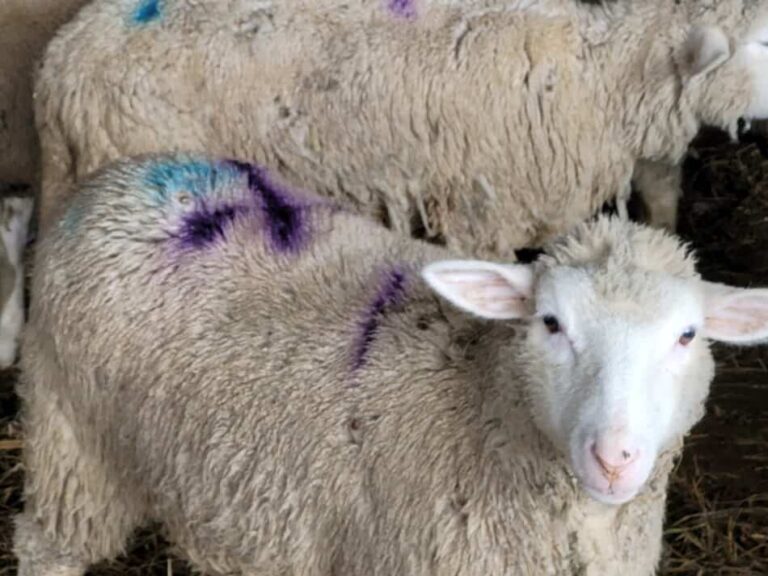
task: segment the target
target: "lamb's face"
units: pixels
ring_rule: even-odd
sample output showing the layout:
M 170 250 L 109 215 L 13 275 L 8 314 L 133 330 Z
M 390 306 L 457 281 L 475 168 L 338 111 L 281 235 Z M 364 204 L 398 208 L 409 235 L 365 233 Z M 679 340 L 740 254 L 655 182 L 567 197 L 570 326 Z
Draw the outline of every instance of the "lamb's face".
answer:
M 517 357 L 521 363 L 534 421 L 562 454 L 586 491 L 601 502 L 617 504 L 630 500 L 645 486 L 660 453 L 687 433 L 702 414 L 714 369 L 707 340 L 744 344 L 768 339 L 768 290 L 745 290 L 703 282 L 695 273 L 691 259 L 673 236 L 622 221 L 604 219 L 595 224 L 586 224 L 553 248 L 550 255 L 533 267 L 472 261 L 439 262 L 426 267 L 424 276 L 430 286 L 459 307 L 487 319 L 528 319 L 527 336 Z
M 703 292 L 697 280 L 685 280 L 662 273 L 633 270 L 605 271 L 598 264 L 585 267 L 556 267 L 543 273 L 534 287 L 535 312 L 529 325 L 526 352 L 532 405 L 538 426 L 562 452 L 586 491 L 605 503 L 622 503 L 634 497 L 647 481 L 660 452 L 687 432 L 703 413 L 703 406 L 713 374 L 713 361 L 703 334 L 705 313 Z
M 679 67 L 684 85 L 693 86 L 705 121 L 717 124 L 731 120 L 736 116 L 742 116 L 748 119 L 768 119 L 768 0 L 745 0 L 741 2 L 722 2 L 720 6 L 700 8 L 703 13 L 692 22 L 690 31 L 682 49 L 682 60 Z

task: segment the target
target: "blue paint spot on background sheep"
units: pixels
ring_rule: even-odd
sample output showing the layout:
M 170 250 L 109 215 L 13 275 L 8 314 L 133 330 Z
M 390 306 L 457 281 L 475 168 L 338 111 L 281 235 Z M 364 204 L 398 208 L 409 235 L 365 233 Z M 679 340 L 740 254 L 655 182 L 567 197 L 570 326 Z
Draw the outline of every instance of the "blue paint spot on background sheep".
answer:
M 235 161 L 230 161 L 231 165 L 247 175 L 249 189 L 258 200 L 269 240 L 275 250 L 283 252 L 297 252 L 307 243 L 309 236 L 309 226 L 307 220 L 309 206 L 296 199 L 289 190 L 271 179 L 265 170 L 246 163 Z
M 416 0 L 386 0 L 388 11 L 398 17 L 406 19 L 413 19 L 417 15 L 415 3 Z
M 146 24 L 160 18 L 162 10 L 161 0 L 141 0 L 133 14 L 133 21 L 137 24 Z
M 184 216 L 181 226 L 177 235 L 182 246 L 189 249 L 204 249 L 219 240 L 225 240 L 227 231 L 238 215 L 246 211 L 244 207 L 230 204 L 224 204 L 213 208 L 202 202 L 195 211 Z
M 157 203 L 167 203 L 176 193 L 185 192 L 197 199 L 203 198 L 218 187 L 234 180 L 239 174 L 226 164 L 215 164 L 203 161 L 192 160 L 186 161 L 175 161 L 171 160 L 150 164 L 146 172 L 145 183 L 149 188 Z
M 386 273 L 379 287 L 375 297 L 371 303 L 361 324 L 361 334 L 355 350 L 353 362 L 353 370 L 359 370 L 366 364 L 371 347 L 379 330 L 382 318 L 392 307 L 402 303 L 405 294 L 406 274 L 401 268 L 396 267 Z

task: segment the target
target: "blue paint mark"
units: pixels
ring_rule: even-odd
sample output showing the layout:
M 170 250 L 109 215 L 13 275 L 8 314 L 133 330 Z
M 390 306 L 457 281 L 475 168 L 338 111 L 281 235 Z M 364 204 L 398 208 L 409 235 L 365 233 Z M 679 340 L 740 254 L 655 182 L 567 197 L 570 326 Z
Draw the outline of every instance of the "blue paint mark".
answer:
M 146 24 L 161 17 L 161 0 L 142 0 L 133 14 L 133 21 L 138 24 Z
M 162 204 L 168 202 L 176 193 L 185 192 L 197 199 L 201 199 L 219 186 L 223 184 L 222 180 L 233 181 L 237 176 L 237 172 L 227 165 L 223 164 L 213 164 L 208 162 L 196 160 L 180 161 L 169 160 L 149 164 L 144 180 L 153 195 L 156 202 Z
M 177 236 L 182 247 L 193 249 L 201 249 L 209 246 L 219 240 L 225 239 L 227 230 L 239 214 L 246 210 L 241 206 L 226 204 L 212 208 L 205 203 L 201 203 L 194 212 L 185 215 Z
M 387 0 L 387 9 L 395 16 L 406 19 L 414 19 L 417 15 L 415 3 L 415 0 Z
M 66 211 L 59 222 L 59 226 L 68 232 L 72 233 L 78 228 L 84 217 L 86 212 L 82 202 L 76 198 Z
M 300 202 L 284 187 L 275 182 L 270 178 L 265 170 L 256 166 L 237 161 L 229 161 L 230 165 L 247 174 L 249 189 L 259 201 L 261 211 L 264 217 L 264 222 L 271 245 L 276 251 L 295 253 L 305 246 L 309 237 L 309 228 L 307 220 L 309 205 Z
M 362 329 L 360 338 L 356 348 L 353 363 L 353 370 L 359 370 L 366 364 L 371 345 L 374 341 L 379 329 L 382 317 L 387 313 L 390 308 L 402 302 L 405 293 L 406 275 L 401 268 L 395 267 L 386 274 L 373 301 L 369 307 L 365 317 L 361 325 Z

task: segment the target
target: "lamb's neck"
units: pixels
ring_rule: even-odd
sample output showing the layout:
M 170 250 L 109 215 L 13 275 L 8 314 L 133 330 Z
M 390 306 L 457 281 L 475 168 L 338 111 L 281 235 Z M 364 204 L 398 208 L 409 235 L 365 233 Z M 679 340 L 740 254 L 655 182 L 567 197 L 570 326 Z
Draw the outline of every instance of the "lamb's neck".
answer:
M 584 574 L 615 574 L 617 567 L 626 567 L 630 574 L 652 574 L 661 552 L 662 531 L 667 488 L 675 457 L 679 454 L 682 442 L 678 441 L 659 456 L 651 476 L 641 492 L 631 501 L 619 506 L 603 504 L 586 493 L 572 473 L 568 462 L 535 423 L 526 383 L 525 360 L 515 353 L 515 346 L 520 346 L 524 334 L 507 326 L 496 326 L 477 342 L 477 351 L 473 356 L 478 374 L 484 374 L 482 421 L 497 423 L 485 436 L 485 450 L 494 455 L 490 459 L 506 479 L 505 484 L 513 492 L 524 484 L 550 516 L 549 521 L 554 526 L 565 526 L 574 539 L 567 544 L 574 561 L 584 567 Z

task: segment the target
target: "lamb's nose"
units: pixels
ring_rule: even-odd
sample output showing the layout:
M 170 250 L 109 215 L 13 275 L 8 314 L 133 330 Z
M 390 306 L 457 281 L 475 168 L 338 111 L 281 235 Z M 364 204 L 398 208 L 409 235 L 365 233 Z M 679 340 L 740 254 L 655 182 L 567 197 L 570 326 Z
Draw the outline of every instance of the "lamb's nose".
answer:
M 629 466 L 638 458 L 639 450 L 629 442 L 627 437 L 623 435 L 607 435 L 600 438 L 592 445 L 591 450 L 593 456 L 599 465 L 604 476 L 609 479 L 616 479 Z

